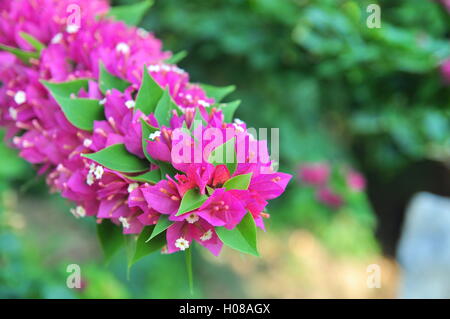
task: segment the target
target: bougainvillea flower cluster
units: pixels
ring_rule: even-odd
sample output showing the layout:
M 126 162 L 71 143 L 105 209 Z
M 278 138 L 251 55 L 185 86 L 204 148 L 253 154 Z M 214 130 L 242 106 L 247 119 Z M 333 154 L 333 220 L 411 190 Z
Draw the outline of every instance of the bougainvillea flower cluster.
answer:
M 111 246 L 114 231 L 121 229 L 125 235 L 138 234 L 135 258 L 155 250 L 171 253 L 188 249 L 194 241 L 218 255 L 224 244 L 241 251 L 257 255 L 255 226 L 264 229 L 264 219 L 269 217 L 265 210 L 268 201 L 282 195 L 291 176 L 274 171 L 268 154 L 266 141 L 259 141 L 248 132 L 244 122 L 232 118 L 237 102 L 222 103 L 222 99 L 231 88 L 219 88 L 191 83 L 188 74 L 174 64 L 172 54 L 162 50 L 162 43 L 149 32 L 120 22 L 117 14 L 112 16 L 107 2 L 89 0 L 18 0 L 0 2 L 0 82 L 0 124 L 7 129 L 7 142 L 19 150 L 20 156 L 36 166 L 40 174 L 46 174 L 49 187 L 75 203 L 70 212 L 77 218 L 92 216 L 97 219 L 102 244 Z M 226 138 L 211 148 L 197 142 L 212 131 L 223 133 Z M 221 160 L 220 153 L 229 155 L 231 149 L 232 161 Z M 196 150 L 204 156 L 195 159 Z M 238 140 L 244 146 L 238 151 Z

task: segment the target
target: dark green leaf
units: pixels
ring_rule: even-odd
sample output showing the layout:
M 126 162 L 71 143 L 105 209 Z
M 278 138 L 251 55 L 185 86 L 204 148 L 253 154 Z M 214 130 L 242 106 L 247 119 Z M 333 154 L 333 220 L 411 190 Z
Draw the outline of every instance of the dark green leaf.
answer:
M 162 96 L 164 91 L 154 80 L 149 74 L 146 67 L 144 65 L 143 78 L 136 100 L 136 109 L 140 109 L 143 113 L 147 115 L 153 112 Z
M 247 173 L 249 174 L 238 175 L 233 177 L 226 181 L 227 182 L 222 186 L 228 190 L 236 189 L 234 190 L 247 190 L 251 181 L 252 173 Z
M 115 144 L 110 146 L 95 153 L 86 154 L 82 154 L 82 156 L 90 159 L 107 168 L 121 172 L 130 173 L 134 173 L 144 171 L 149 169 L 149 164 L 132 154 L 127 151 L 124 144 Z
M 151 240 L 161 233 L 165 231 L 168 227 L 174 223 L 168 219 L 168 215 L 160 215 L 160 216 L 157 223 L 154 227 L 153 231 L 146 241 L 147 242 Z
M 234 91 L 236 87 L 233 85 L 223 87 L 219 87 L 205 84 L 199 84 L 204 91 L 205 91 L 207 96 L 215 99 L 215 103 L 219 103 L 220 102 L 228 95 Z
M 100 61 L 99 83 L 99 87 L 102 93 L 105 95 L 108 90 L 115 89 L 122 92 L 131 85 L 129 82 L 122 79 L 113 75 L 107 71 L 103 63 L 101 62 Z
M 107 219 L 103 219 L 101 223 L 97 224 L 97 233 L 104 255 L 105 261 L 109 262 L 111 258 L 122 246 L 124 242 L 123 239 L 123 235 L 121 229 L 116 225 Z
M 131 26 L 136 26 L 139 24 L 147 10 L 153 5 L 153 0 L 145 0 L 140 2 L 127 5 L 119 6 L 115 6 L 110 9 L 108 16 L 113 17 L 117 20 L 122 21 Z
M 135 252 L 133 257 L 131 261 L 131 265 L 133 264 L 143 257 L 159 250 L 166 244 L 166 233 L 164 232 L 160 233 L 156 236 L 150 241 L 147 241 L 148 238 L 153 231 L 155 226 L 146 226 L 141 233 L 138 238 L 136 244 Z
M 189 189 L 184 195 L 180 204 L 180 206 L 176 216 L 178 216 L 198 208 L 207 200 L 208 196 L 199 192 L 198 189 Z
M 256 230 L 256 226 L 253 218 L 251 214 L 247 213 L 242 220 L 234 229 L 230 230 L 223 227 L 216 227 L 216 232 L 221 241 L 226 245 L 241 252 L 250 254 L 255 256 L 259 256 L 257 248 Z

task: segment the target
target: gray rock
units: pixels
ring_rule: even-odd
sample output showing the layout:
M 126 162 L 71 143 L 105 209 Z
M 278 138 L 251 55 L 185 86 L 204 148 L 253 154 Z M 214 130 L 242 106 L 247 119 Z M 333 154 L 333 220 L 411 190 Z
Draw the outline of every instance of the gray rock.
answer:
M 424 192 L 418 194 L 413 197 L 408 207 L 401 237 L 399 242 L 397 258 L 402 268 L 402 276 L 399 294 L 399 298 L 450 298 L 450 199 Z

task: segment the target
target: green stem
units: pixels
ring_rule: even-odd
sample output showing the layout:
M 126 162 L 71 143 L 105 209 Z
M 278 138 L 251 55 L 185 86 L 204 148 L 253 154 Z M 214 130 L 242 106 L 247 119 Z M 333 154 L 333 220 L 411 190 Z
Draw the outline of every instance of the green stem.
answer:
M 190 292 L 191 296 L 192 296 L 194 292 L 193 281 L 192 259 L 192 257 L 191 248 L 187 248 L 189 249 L 185 250 L 186 264 L 188 279 Z

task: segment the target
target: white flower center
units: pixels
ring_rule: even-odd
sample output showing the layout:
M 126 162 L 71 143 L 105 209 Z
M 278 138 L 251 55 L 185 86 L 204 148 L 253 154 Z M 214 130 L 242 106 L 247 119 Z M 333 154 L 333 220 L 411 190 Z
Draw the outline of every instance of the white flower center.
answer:
M 68 26 L 67 24 L 66 31 L 67 33 L 71 33 L 72 34 L 78 32 L 78 31 L 80 27 L 76 24 L 69 24 Z
M 210 107 L 210 103 L 207 102 L 203 100 L 198 100 L 198 104 L 206 108 Z
M 88 138 L 84 139 L 83 144 L 86 148 L 90 147 L 92 144 L 92 140 L 90 139 L 86 139 Z
M 84 208 L 82 206 L 78 206 L 74 209 L 73 207 L 70 211 L 76 218 L 84 217 L 86 216 L 86 212 Z
M 99 101 L 99 103 L 100 105 L 104 105 L 106 102 L 106 98 L 103 98 L 103 99 Z
M 104 170 L 102 166 L 97 166 L 94 171 L 95 178 L 97 179 L 101 179 L 104 172 Z
M 14 120 L 17 120 L 18 112 L 17 110 L 11 107 L 9 109 L 9 113 L 10 117 Z
M 18 105 L 20 105 L 26 102 L 27 98 L 26 97 L 26 93 L 24 91 L 20 90 L 15 93 L 14 100 Z
M 175 242 L 175 247 L 179 248 L 182 252 L 183 251 L 188 248 L 189 248 L 189 241 L 188 241 L 182 237 L 179 237 Z
M 187 215 L 186 221 L 191 224 L 192 224 L 198 221 L 199 219 L 198 215 L 194 213 L 190 214 L 188 217 Z
M 130 225 L 127 218 L 121 216 L 120 218 L 119 216 L 119 221 L 121 222 L 123 227 L 127 229 L 131 226 Z
M 150 134 L 149 137 L 150 140 L 154 140 L 155 138 L 160 137 L 161 133 L 160 131 L 155 131 L 155 132 Z
M 54 44 L 60 43 L 63 38 L 63 37 L 62 33 L 58 33 L 52 38 L 51 43 Z
M 129 109 L 131 109 L 135 107 L 135 101 L 131 100 L 129 100 L 125 102 L 125 106 Z
M 87 185 L 91 186 L 92 185 L 93 185 L 95 180 L 94 176 L 92 172 L 90 172 L 87 174 L 86 181 Z
M 160 72 L 161 68 L 159 65 L 149 65 L 148 67 L 148 71 L 151 72 Z
M 129 45 L 123 42 L 121 42 L 116 45 L 116 51 L 119 53 L 126 54 L 124 55 L 129 54 L 130 50 L 130 49 Z
M 211 229 L 210 229 L 206 231 L 200 238 L 202 241 L 206 241 L 212 238 L 212 233 Z
M 139 184 L 137 183 L 131 183 L 133 184 L 129 184 L 128 187 L 128 193 L 130 193 L 134 190 L 139 187 Z

